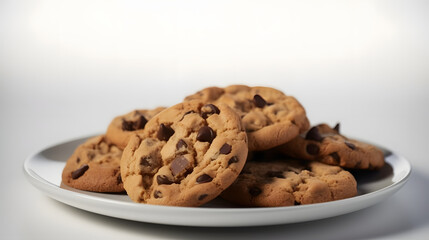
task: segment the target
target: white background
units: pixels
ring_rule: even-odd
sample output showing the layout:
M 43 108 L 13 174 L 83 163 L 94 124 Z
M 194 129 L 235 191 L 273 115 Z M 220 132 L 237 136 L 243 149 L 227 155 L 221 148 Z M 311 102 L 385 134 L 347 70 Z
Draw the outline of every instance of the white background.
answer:
M 2 192 L 0 206 L 0 233 L 7 239 L 152 239 L 160 238 L 181 239 L 216 239 L 220 238 L 249 239 L 369 239 L 424 239 L 429 233 L 429 53 L 429 1 L 152 1 L 10 1 L 0 0 L 0 182 Z M 24 178 L 22 164 L 26 157 L 44 147 L 74 138 L 103 132 L 113 117 L 137 108 L 150 108 L 161 105 L 168 106 L 179 102 L 187 95 L 207 86 L 225 86 L 231 84 L 261 85 L 274 87 L 296 97 L 304 106 L 312 123 L 326 122 L 332 125 L 341 121 L 343 133 L 382 145 L 408 158 L 414 168 L 409 183 L 391 198 L 373 207 L 347 215 L 319 221 L 279 226 L 246 228 L 196 228 L 165 226 L 120 220 L 81 211 L 57 202 L 43 195 Z

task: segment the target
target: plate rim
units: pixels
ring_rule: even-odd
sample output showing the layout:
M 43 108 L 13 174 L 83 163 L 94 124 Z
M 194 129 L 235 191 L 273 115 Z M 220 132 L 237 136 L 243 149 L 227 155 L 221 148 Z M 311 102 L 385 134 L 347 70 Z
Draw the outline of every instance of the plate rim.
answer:
M 397 180 L 391 184 L 380 189 L 350 198 L 327 202 L 304 205 L 279 207 L 263 207 L 255 208 L 250 207 L 228 208 L 223 207 L 219 208 L 193 207 L 169 206 L 162 206 L 120 201 L 113 199 L 103 198 L 99 196 L 94 196 L 78 192 L 71 191 L 62 188 L 42 177 L 30 167 L 31 162 L 35 160 L 43 151 L 76 141 L 85 139 L 91 136 L 84 136 L 59 142 L 40 149 L 27 157 L 23 164 L 23 170 L 25 175 L 32 185 L 45 194 L 54 199 L 65 204 L 90 212 L 97 213 L 102 215 L 136 221 L 156 223 L 172 225 L 193 226 L 205 226 L 224 227 L 228 226 L 232 227 L 241 226 L 259 226 L 301 222 L 326 218 L 345 214 L 359 210 L 373 205 L 383 200 L 397 191 L 407 182 L 412 171 L 412 167 L 409 161 L 404 157 L 389 149 L 389 150 L 392 154 L 386 157 L 386 161 L 392 156 L 396 156 L 406 167 L 406 173 Z M 296 221 L 288 221 L 269 223 L 239 223 L 232 225 L 227 221 L 222 224 L 192 223 L 168 221 L 160 221 L 135 218 L 135 217 L 118 216 L 117 214 L 111 214 L 101 211 L 97 211 L 91 210 L 82 205 L 90 205 L 96 203 L 100 203 L 118 208 L 134 209 L 138 207 L 139 211 L 154 211 L 167 212 L 172 211 L 177 213 L 224 214 L 269 214 L 287 211 L 306 211 L 321 207 L 332 207 L 332 205 L 349 205 L 362 200 L 368 200 L 372 198 L 382 198 L 372 203 L 362 204 L 365 206 L 343 211 L 338 214 L 331 214 L 330 216 L 298 220 Z M 79 202 L 86 201 L 81 205 L 69 202 Z M 388 149 L 377 145 L 378 147 L 388 150 Z

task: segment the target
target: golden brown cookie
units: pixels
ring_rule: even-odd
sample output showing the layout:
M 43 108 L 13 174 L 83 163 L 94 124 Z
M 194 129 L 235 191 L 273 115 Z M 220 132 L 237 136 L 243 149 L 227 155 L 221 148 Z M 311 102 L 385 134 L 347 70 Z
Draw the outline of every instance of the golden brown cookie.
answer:
M 244 165 L 248 151 L 247 144 L 247 137 L 238 115 L 231 108 L 224 104 L 205 104 L 199 101 L 191 101 L 178 104 L 163 111 L 148 121 L 142 134 L 133 135 L 124 151 L 121 161 L 121 173 L 125 188 L 130 198 L 135 202 L 162 205 L 187 206 L 199 206 L 215 198 L 235 180 Z
M 131 135 L 135 133 L 142 132 L 148 120 L 149 120 L 154 116 L 166 108 L 164 107 L 160 107 L 150 110 L 135 110 L 123 115 L 115 117 L 111 122 L 108 127 L 106 133 L 106 138 L 111 142 L 117 145 L 119 148 L 124 149 L 126 146 Z
M 207 103 L 214 103 L 212 104 L 224 103 L 230 106 L 239 114 L 248 135 L 249 143 L 249 150 L 266 150 L 280 145 L 289 141 L 309 128 L 309 123 L 304 109 L 298 101 L 294 97 L 286 95 L 277 89 L 266 87 L 250 87 L 242 85 L 233 85 L 224 88 L 212 87 L 206 88 L 196 93 L 185 98 L 185 101 L 197 99 Z
M 260 156 L 255 159 L 248 161 L 236 181 L 226 190 L 220 195 L 226 200 L 241 205 L 255 207 L 274 207 L 318 203 L 332 201 L 352 197 L 357 194 L 357 184 L 355 179 L 352 174 L 337 166 L 333 166 L 317 162 L 309 162 L 300 160 L 288 159 L 284 157 L 271 158 L 267 161 L 267 156 Z
M 356 140 L 345 137 L 339 133 L 339 123 L 333 129 L 326 124 L 320 124 L 313 127 L 308 131 L 300 135 L 291 141 L 283 145 L 278 147 L 281 152 L 289 156 L 302 159 L 319 161 L 327 164 L 340 166 L 345 168 L 356 169 L 380 169 L 385 163 L 383 152 L 375 146 Z
M 124 190 L 122 180 L 120 174 L 120 160 L 123 152 L 118 147 L 111 143 L 107 142 L 105 136 L 101 135 L 96 137 L 91 138 L 76 148 L 74 152 L 67 162 L 62 173 L 62 179 L 63 183 L 76 189 L 99 192 L 123 192 Z

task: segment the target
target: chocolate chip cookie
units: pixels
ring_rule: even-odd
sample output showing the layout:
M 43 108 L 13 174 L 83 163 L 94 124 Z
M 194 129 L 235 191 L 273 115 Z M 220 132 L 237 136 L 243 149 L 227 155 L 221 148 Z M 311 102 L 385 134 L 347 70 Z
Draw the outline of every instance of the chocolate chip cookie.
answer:
M 383 152 L 375 146 L 356 140 L 348 138 L 340 134 L 339 129 L 339 124 L 332 128 L 326 124 L 320 124 L 313 127 L 308 131 L 300 135 L 291 141 L 277 148 L 281 151 L 281 152 L 289 156 L 302 159 L 313 160 L 319 161 L 327 164 L 340 166 L 345 168 L 356 169 L 380 169 L 385 163 Z
M 357 184 L 355 179 L 352 174 L 337 166 L 333 166 L 317 162 L 312 162 L 300 160 L 288 159 L 284 157 L 272 158 L 268 160 L 266 156 L 262 157 L 258 156 L 255 160 L 248 160 L 243 170 L 235 182 L 226 190 L 220 195 L 226 200 L 241 205 L 253 207 L 274 207 L 318 203 L 332 201 L 352 197 L 357 194 Z
M 309 122 L 306 116 L 305 110 L 299 102 L 294 97 L 285 95 L 283 92 L 269 87 L 250 87 L 242 85 L 234 85 L 223 88 L 213 87 L 206 88 L 196 93 L 185 98 L 185 101 L 197 99 L 207 103 L 214 103 L 212 104 L 224 103 L 228 105 L 238 113 L 242 120 L 244 126 L 248 135 L 249 146 L 249 150 L 264 150 L 272 148 L 287 142 L 294 138 L 299 134 L 309 128 Z
M 247 137 L 239 117 L 234 110 L 224 104 L 206 104 L 200 101 L 190 101 L 178 104 L 163 111 L 148 121 L 143 133 L 133 135 L 125 149 L 121 161 L 121 174 L 127 194 L 134 202 L 162 205 L 187 206 L 199 206 L 215 198 L 236 179 L 243 167 L 248 153 L 247 142 Z
M 122 150 L 115 145 L 107 141 L 104 135 L 91 138 L 76 148 L 74 152 L 68 160 L 62 172 L 62 179 L 63 183 L 76 189 L 99 192 L 123 192 L 124 190 L 120 172 L 120 161 L 122 154 Z
M 107 139 L 111 142 L 118 146 L 119 148 L 124 149 L 126 146 L 131 135 L 137 132 L 142 132 L 148 120 L 166 108 L 164 107 L 160 107 L 150 110 L 135 110 L 123 115 L 115 117 L 108 126 L 106 134 Z

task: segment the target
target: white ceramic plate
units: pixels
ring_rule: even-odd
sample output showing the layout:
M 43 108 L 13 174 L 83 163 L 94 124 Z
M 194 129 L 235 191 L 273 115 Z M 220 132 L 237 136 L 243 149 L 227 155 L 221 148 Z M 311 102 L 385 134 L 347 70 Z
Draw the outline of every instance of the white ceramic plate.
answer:
M 44 149 L 25 160 L 24 167 L 25 174 L 33 185 L 49 196 L 63 203 L 88 211 L 108 216 L 138 221 L 173 225 L 226 227 L 239 226 L 256 226 L 293 223 L 327 218 L 353 212 L 368 207 L 386 199 L 402 187 L 410 176 L 411 166 L 406 159 L 390 151 L 385 150 L 387 164 L 380 171 L 354 173 L 358 182 L 358 196 L 352 198 L 324 203 L 285 207 L 263 208 L 246 208 L 235 206 L 219 199 L 213 201 L 201 207 L 179 207 L 161 206 L 133 203 L 126 194 L 111 194 L 97 193 L 77 190 L 61 184 L 61 174 L 66 161 L 78 145 L 88 138 L 83 138 L 63 143 Z

